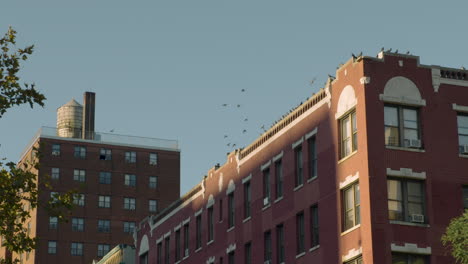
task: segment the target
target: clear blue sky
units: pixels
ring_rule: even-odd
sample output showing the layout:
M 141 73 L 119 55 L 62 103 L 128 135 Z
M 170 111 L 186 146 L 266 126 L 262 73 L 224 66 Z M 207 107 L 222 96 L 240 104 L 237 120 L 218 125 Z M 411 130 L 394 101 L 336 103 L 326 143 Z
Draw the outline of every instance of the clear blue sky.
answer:
M 233 150 L 225 145 L 233 141 L 240 147 L 247 145 L 260 135 L 262 125 L 269 127 L 275 120 L 323 86 L 328 74 L 334 75 L 337 64 L 347 61 L 353 52 L 373 56 L 384 46 L 421 56 L 422 64 L 435 64 L 453 67 L 468 66 L 467 1 L 280 1 L 274 0 L 198 1 L 121 1 L 113 0 L 87 1 L 3 1 L 0 6 L 0 33 L 4 33 L 11 24 L 18 32 L 18 47 L 35 43 L 35 51 L 23 68 L 21 75 L 23 81 L 35 83 L 48 99 L 45 107 L 31 110 L 26 106 L 17 107 L 9 111 L 0 121 L 0 156 L 15 161 L 40 126 L 56 126 L 56 108 L 73 98 L 81 102 L 84 90 L 97 92 L 96 130 L 106 132 L 114 129 L 116 133 L 179 140 L 181 150 L 181 192 L 184 193 L 199 181 L 215 163 L 225 163 L 226 153 Z M 222 107 L 222 104 L 238 105 L 242 107 Z M 308 83 L 316 77 L 314 85 Z

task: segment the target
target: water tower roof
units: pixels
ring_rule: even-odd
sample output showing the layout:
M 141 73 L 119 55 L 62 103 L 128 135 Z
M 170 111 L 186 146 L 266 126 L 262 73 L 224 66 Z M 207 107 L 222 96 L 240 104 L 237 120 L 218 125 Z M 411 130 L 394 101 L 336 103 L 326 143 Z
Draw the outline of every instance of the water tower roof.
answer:
M 65 106 L 71 106 L 75 107 L 77 106 L 81 107 L 83 106 L 76 101 L 77 100 L 72 99 L 71 100 L 62 106 L 62 107 Z

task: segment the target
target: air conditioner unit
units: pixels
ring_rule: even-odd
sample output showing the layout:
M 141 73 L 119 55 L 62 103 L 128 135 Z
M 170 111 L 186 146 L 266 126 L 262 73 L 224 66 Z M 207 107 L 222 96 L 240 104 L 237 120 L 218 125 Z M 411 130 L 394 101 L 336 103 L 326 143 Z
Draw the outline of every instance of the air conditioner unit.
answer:
M 157 162 L 155 161 L 151 161 L 150 160 L 149 165 L 157 165 Z
M 411 222 L 420 223 L 424 223 L 424 215 L 418 214 L 412 214 L 411 217 Z
M 59 156 L 60 155 L 60 151 L 52 151 L 52 156 Z
M 263 200 L 263 205 L 265 206 L 269 204 L 269 197 L 265 197 Z
M 463 154 L 468 154 L 468 145 L 462 145 L 460 147 L 462 155 Z
M 186 254 L 183 256 L 188 256 L 189 254 L 189 250 L 187 249 L 185 249 L 184 253 Z
M 421 140 L 415 139 L 406 139 L 404 140 L 405 146 L 405 147 L 412 148 L 421 148 Z

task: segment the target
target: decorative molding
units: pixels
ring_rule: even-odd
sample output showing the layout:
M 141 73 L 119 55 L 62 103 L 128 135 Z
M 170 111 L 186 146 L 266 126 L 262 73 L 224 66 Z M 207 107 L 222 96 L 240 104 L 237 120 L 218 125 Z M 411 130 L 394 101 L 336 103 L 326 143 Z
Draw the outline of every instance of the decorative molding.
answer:
M 234 192 L 235 188 L 235 185 L 232 179 L 229 182 L 228 187 L 226 191 L 226 195 L 228 195 L 233 192 Z
M 228 254 L 236 249 L 236 244 L 234 243 L 235 244 L 230 244 L 226 249 L 226 254 Z
M 144 235 L 141 240 L 140 243 L 139 256 L 140 256 L 145 253 L 149 251 L 149 243 L 147 235 Z
M 282 151 L 271 159 L 273 160 L 271 161 L 275 162 L 279 160 L 283 157 L 283 153 L 285 152 Z
M 312 131 L 308 132 L 305 136 L 305 140 L 307 140 L 313 136 L 317 134 L 318 129 L 316 126 Z
M 359 172 L 355 172 L 357 173 L 354 175 L 350 175 L 345 178 L 345 180 L 339 183 L 340 189 L 342 189 L 353 183 L 358 180 L 359 180 Z
M 211 264 L 215 263 L 215 258 L 216 257 L 212 256 L 211 257 L 207 259 L 206 264 Z
M 292 143 L 291 147 L 293 148 L 291 149 L 294 149 L 303 143 L 304 139 L 304 137 L 301 137 L 300 139 L 293 143 Z
M 370 77 L 365 76 L 360 78 L 360 83 L 363 84 L 369 84 L 371 79 Z
M 355 102 L 355 103 L 349 107 L 349 109 L 345 111 L 339 112 L 338 111 L 335 115 L 335 119 L 337 120 L 341 118 L 352 111 L 353 110 L 354 110 L 357 104 L 357 98 Z
M 262 171 L 269 168 L 271 164 L 271 160 L 270 160 L 264 164 L 260 166 L 260 170 Z
M 348 85 L 344 87 L 339 96 L 337 107 L 336 111 L 335 118 L 338 119 L 347 113 L 354 108 L 357 104 L 357 97 L 356 99 L 354 88 L 350 85 Z
M 342 262 L 345 262 L 354 258 L 359 257 L 357 256 L 362 255 L 362 247 L 360 247 L 357 249 L 352 248 L 354 249 L 349 250 L 347 254 L 342 256 Z
M 432 80 L 432 84 L 435 92 L 437 93 L 440 87 L 441 81 L 441 77 L 440 68 L 437 68 L 433 67 L 432 69 L 431 67 Z
M 384 102 L 394 103 L 406 105 L 415 106 L 426 106 L 426 101 L 423 99 L 419 100 L 411 99 L 413 98 L 401 97 L 395 97 L 382 94 L 380 94 L 379 97 L 380 100 Z
M 468 112 L 468 106 L 466 106 L 458 105 L 454 103 L 452 104 L 453 110 L 463 112 Z
M 170 236 L 171 235 L 171 231 L 167 231 L 169 232 L 165 233 L 163 237 L 166 238 Z
M 186 225 L 187 224 L 190 222 L 190 217 L 188 217 L 188 218 L 182 221 L 182 225 Z
M 218 184 L 219 192 L 223 191 L 222 190 L 223 184 L 223 173 L 220 173 L 219 180 L 218 179 Z
M 242 184 L 243 184 L 251 180 L 252 176 L 252 174 L 249 174 L 249 175 L 242 179 Z
M 195 218 L 196 217 L 201 214 L 202 214 L 203 210 L 203 208 L 200 209 L 194 213 Z
M 425 180 L 426 178 L 426 172 L 422 171 L 423 172 L 412 172 L 414 171 L 410 168 L 400 168 L 400 170 L 392 170 L 391 168 L 387 168 L 386 171 L 387 175 L 390 176 L 396 177 L 411 178 L 421 180 Z
M 174 227 L 173 231 L 175 232 L 181 229 L 182 224 L 181 223 L 179 224 L 178 225 Z
M 156 241 L 156 244 L 158 244 L 162 242 L 163 238 L 162 234 Z
M 212 207 L 215 203 L 215 201 L 212 194 L 211 193 L 207 202 L 206 208 L 208 208 Z
M 402 246 L 400 246 L 394 243 L 391 243 L 391 251 L 394 252 L 410 253 L 415 254 L 419 254 L 430 255 L 432 251 L 431 248 L 432 247 L 418 247 L 418 245 L 417 244 L 409 243 L 404 243 L 404 245 Z

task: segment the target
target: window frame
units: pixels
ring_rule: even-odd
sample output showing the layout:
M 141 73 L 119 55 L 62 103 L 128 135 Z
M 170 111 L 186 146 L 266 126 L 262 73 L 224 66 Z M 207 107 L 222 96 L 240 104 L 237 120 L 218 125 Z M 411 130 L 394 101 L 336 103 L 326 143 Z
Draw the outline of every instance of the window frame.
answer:
M 156 166 L 158 163 L 158 155 L 159 154 L 155 153 L 151 152 L 153 153 L 149 153 L 149 165 Z
M 135 231 L 136 223 L 132 221 L 124 221 L 123 224 L 123 232 L 126 233 L 133 233 L 134 229 Z
M 158 210 L 158 201 L 153 199 L 152 199 L 148 200 L 149 213 L 150 212 L 157 212 Z
M 76 145 L 78 146 L 74 146 L 74 157 L 80 159 L 86 159 L 86 153 L 87 151 L 86 146 Z
M 195 246 L 196 250 L 200 249 L 202 246 L 202 214 L 200 214 L 196 216 L 196 244 Z
M 352 183 L 341 189 L 342 203 L 342 230 L 343 232 L 352 228 L 356 226 L 360 225 L 360 199 L 360 190 L 359 181 L 356 181 Z M 347 208 L 347 203 L 346 199 L 347 197 L 346 195 L 347 191 L 352 191 L 352 193 L 353 201 L 351 202 L 352 206 L 352 208 Z M 347 212 L 352 212 L 353 220 L 351 225 L 347 227 L 347 220 L 346 222 Z M 356 197 L 358 197 L 359 203 L 356 203 Z
M 181 233 L 180 229 L 177 229 L 175 232 L 175 261 L 177 262 L 181 260 Z
M 80 169 L 74 169 L 73 176 L 73 180 L 79 182 L 86 182 L 86 170 Z
M 111 197 L 106 195 L 98 195 L 98 208 L 111 208 Z
M 406 144 L 407 140 L 414 140 L 405 138 L 406 133 L 405 130 L 408 129 L 412 130 L 416 130 L 416 134 L 417 136 L 416 140 L 420 140 L 420 145 L 419 149 L 423 147 L 422 137 L 422 133 L 420 113 L 420 108 L 411 106 L 394 104 L 384 104 L 384 128 L 385 146 L 395 147 L 410 148 L 410 143 Z M 415 111 L 416 115 L 416 129 L 407 127 L 405 127 L 404 111 L 405 109 Z M 385 114 L 385 108 L 392 108 L 396 109 L 397 113 L 397 126 L 386 125 L 387 121 Z M 397 144 L 388 144 L 386 135 L 387 127 L 397 129 L 398 135 L 398 140 Z
M 283 197 L 284 193 L 284 180 L 283 171 L 282 160 L 280 159 L 274 162 L 275 170 L 275 176 L 276 180 L 275 183 L 276 199 L 279 199 Z
M 296 255 L 298 255 L 305 252 L 305 225 L 304 212 L 302 211 L 296 214 Z
M 126 151 L 124 155 L 125 155 L 125 163 L 136 163 L 136 157 L 137 155 L 135 151 Z
M 85 226 L 85 222 L 84 218 L 80 218 L 74 217 L 72 219 L 72 231 L 80 232 L 84 232 Z
M 358 147 L 357 142 L 357 124 L 356 109 L 354 108 L 339 118 L 339 129 L 340 139 L 339 143 L 340 147 L 340 157 L 341 159 L 346 157 L 357 151 Z M 349 152 L 345 151 L 347 145 L 348 139 L 350 142 L 350 148 Z M 345 131 L 349 129 L 350 135 L 346 135 Z M 349 121 L 349 127 L 346 122 L 344 121 Z
M 61 154 L 61 144 L 55 143 L 53 143 L 51 149 L 51 155 L 54 156 L 60 156 Z
M 100 150 L 99 159 L 102 160 L 112 160 L 112 149 L 105 148 L 101 148 Z
M 112 184 L 112 173 L 107 171 L 100 171 L 99 174 L 99 184 Z
M 123 208 L 126 210 L 132 210 L 132 211 L 136 210 L 136 199 L 131 197 L 124 197 L 124 204 Z
M 463 151 L 463 149 L 464 145 L 468 145 L 468 143 L 466 144 L 461 144 L 461 138 L 466 136 L 468 142 L 468 128 L 468 127 L 466 128 L 461 126 L 459 121 L 459 117 L 467 118 L 468 120 L 468 113 L 462 112 L 457 112 L 457 128 L 458 142 L 459 154 L 466 155 L 468 154 Z M 467 130 L 466 134 L 460 132 L 461 129 L 467 129 Z
M 108 244 L 98 244 L 98 248 L 97 255 L 98 257 L 102 257 L 106 255 L 110 250 L 110 245 Z
M 124 185 L 130 187 L 136 187 L 136 184 L 137 178 L 135 174 L 126 174 L 128 173 L 124 174 Z
M 319 209 L 318 204 L 315 204 L 310 207 L 310 232 L 311 248 L 318 246 L 320 244 L 319 231 Z
M 49 230 L 57 230 L 58 228 L 58 217 L 54 216 L 49 216 L 49 224 L 48 226 Z
M 49 240 L 48 243 L 48 254 L 55 255 L 57 254 L 57 241 L 55 240 Z
M 183 254 L 184 258 L 189 256 L 189 250 L 190 238 L 190 234 L 189 223 L 187 223 L 183 225 L 184 231 L 184 250 Z
M 396 221 L 412 223 L 427 224 L 426 198 L 426 184 L 424 180 L 420 180 L 408 178 L 398 177 L 387 177 L 387 207 L 390 221 Z M 424 222 L 415 222 L 411 221 L 411 215 L 409 209 L 409 203 L 418 204 L 415 202 L 410 202 L 409 200 L 408 187 L 408 183 L 416 183 L 420 185 L 419 187 L 420 191 L 421 203 L 420 203 L 422 214 L 424 218 Z M 394 181 L 398 182 L 402 200 L 401 201 L 393 199 L 390 199 L 389 191 L 389 181 Z M 400 202 L 402 207 L 402 213 L 401 219 L 393 219 L 391 212 L 390 214 L 390 209 L 389 202 Z
M 213 206 L 210 206 L 207 210 L 207 218 L 208 224 L 207 222 L 208 230 L 208 238 L 207 243 L 214 241 L 214 210 Z
M 148 183 L 148 188 L 151 189 L 157 189 L 158 183 L 158 177 L 156 176 L 149 176 Z
M 314 179 L 318 177 L 318 171 L 317 146 L 316 135 L 314 135 L 307 139 L 308 153 L 308 166 L 309 164 L 308 170 L 309 168 L 308 180 L 310 180 Z
M 284 224 L 282 223 L 276 226 L 276 236 L 277 258 L 277 262 L 280 263 L 284 263 L 285 261 L 285 253 L 284 234 Z
M 111 226 L 110 222 L 111 224 L 110 220 L 106 219 L 98 219 L 97 228 L 97 232 L 102 233 L 110 233 Z
M 272 262 L 273 251 L 272 247 L 272 243 L 271 230 L 268 230 L 264 232 L 264 263 L 268 261 L 271 262 Z
M 74 256 L 83 256 L 83 243 L 79 242 L 72 242 L 71 245 L 71 255 Z
M 250 179 L 243 184 L 244 188 L 244 219 L 251 217 L 251 186 Z
M 59 180 L 60 178 L 60 168 L 59 168 L 53 167 L 55 168 L 51 168 L 51 179 L 54 180 Z
M 304 168 L 303 163 L 304 159 L 303 158 L 303 154 L 302 145 L 300 145 L 294 148 L 294 155 L 295 169 L 294 174 L 295 172 L 295 187 L 298 187 L 304 184 Z
M 228 194 L 228 228 L 231 228 L 235 226 L 235 207 L 234 192 L 232 192 Z

